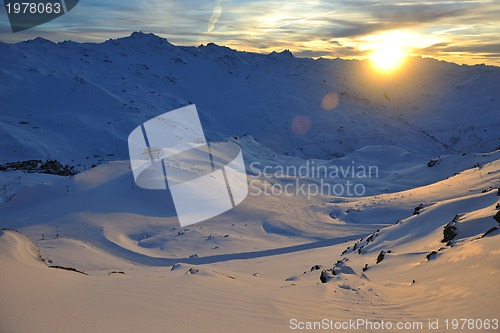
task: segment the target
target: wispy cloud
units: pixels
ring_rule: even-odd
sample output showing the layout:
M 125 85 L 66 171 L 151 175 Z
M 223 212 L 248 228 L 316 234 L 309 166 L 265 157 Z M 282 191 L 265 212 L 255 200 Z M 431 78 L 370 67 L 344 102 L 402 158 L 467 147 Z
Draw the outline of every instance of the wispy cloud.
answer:
M 218 0 L 214 8 L 213 13 L 209 20 L 207 32 L 212 32 L 214 29 L 222 13 L 222 9 L 221 2 L 222 1 Z

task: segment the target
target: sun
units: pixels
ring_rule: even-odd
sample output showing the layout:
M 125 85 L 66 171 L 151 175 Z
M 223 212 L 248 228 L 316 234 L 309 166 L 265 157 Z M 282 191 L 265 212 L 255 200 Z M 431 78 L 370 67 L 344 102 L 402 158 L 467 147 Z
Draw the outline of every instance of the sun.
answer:
M 378 70 L 382 72 L 391 72 L 399 68 L 404 61 L 406 55 L 402 47 L 391 41 L 387 41 L 378 45 L 370 56 L 370 59 L 374 67 Z
M 409 51 L 411 53 L 415 46 L 420 47 L 424 41 L 421 36 L 412 31 L 402 30 L 396 30 L 392 31 L 387 31 L 379 34 L 367 36 L 364 40 L 365 42 L 363 49 L 368 52 L 373 67 L 378 71 L 384 73 L 389 73 L 398 69 L 403 63 Z

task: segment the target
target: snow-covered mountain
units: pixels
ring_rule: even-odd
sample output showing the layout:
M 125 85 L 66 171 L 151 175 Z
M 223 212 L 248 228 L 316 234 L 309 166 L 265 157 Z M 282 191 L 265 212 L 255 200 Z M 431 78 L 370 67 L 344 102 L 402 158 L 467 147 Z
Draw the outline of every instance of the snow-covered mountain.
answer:
M 342 156 L 368 145 L 392 145 L 429 157 L 458 152 L 488 152 L 500 147 L 498 124 L 500 68 L 485 66 L 460 66 L 431 59 L 412 58 L 408 60 L 404 71 L 389 78 L 379 78 L 365 61 L 356 61 L 296 58 L 288 51 L 266 55 L 242 52 L 212 44 L 196 47 L 178 47 L 153 34 L 135 33 L 128 37 L 97 44 L 66 42 L 55 44 L 41 38 L 13 45 L 0 43 L 0 76 L 1 144 L 5 147 L 0 158 L 0 163 L 28 159 L 59 159 L 66 163 L 88 168 L 100 160 L 127 159 L 126 137 L 138 124 L 157 115 L 190 103 L 197 105 L 209 139 L 220 140 L 232 135 L 241 136 L 248 133 L 274 151 L 302 157 L 327 158 Z
M 0 229 L 0 276 L 0 332 L 123 332 L 145 330 L 152 332 L 286 332 L 329 319 L 337 323 L 364 320 L 364 326 L 345 328 L 344 332 L 399 331 L 367 327 L 384 323 L 413 325 L 407 332 L 431 331 L 429 324 L 440 320 L 434 332 L 450 332 L 454 319 L 469 318 L 491 332 L 498 331 L 500 264 L 500 133 L 500 68 L 483 66 L 460 66 L 431 59 L 409 58 L 404 72 L 380 79 L 365 61 L 297 59 L 288 51 L 266 55 L 240 52 L 212 44 L 198 47 L 178 47 L 155 35 L 135 33 L 128 37 L 99 44 L 59 43 L 39 39 L 12 45 L 0 43 Z M 238 207 L 211 219 L 182 229 L 179 224 L 169 191 L 145 190 L 135 186 L 128 159 L 127 134 L 148 119 L 190 103 L 196 103 L 209 141 L 229 140 L 240 146 L 245 160 L 250 194 Z M 361 186 L 362 193 L 312 192 L 316 188 L 345 189 L 348 184 Z M 292 193 L 279 191 L 291 185 Z M 306 175 L 295 172 L 306 167 Z

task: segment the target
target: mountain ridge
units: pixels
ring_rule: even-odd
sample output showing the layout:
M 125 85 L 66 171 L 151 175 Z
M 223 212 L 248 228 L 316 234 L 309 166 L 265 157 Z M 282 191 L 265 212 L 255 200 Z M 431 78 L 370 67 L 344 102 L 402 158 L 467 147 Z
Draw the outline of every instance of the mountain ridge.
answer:
M 430 59 L 408 59 L 406 70 L 389 77 L 377 75 L 366 61 L 360 61 L 296 58 L 288 51 L 268 55 L 237 51 L 213 44 L 196 47 L 174 46 L 165 39 L 152 34 L 134 33 L 130 36 L 101 43 L 49 42 L 41 39 L 15 44 L 3 44 L 0 56 L 0 108 L 2 112 L 0 126 L 6 135 L 1 140 L 2 145 L 10 147 L 1 158 L 1 163 L 22 159 L 57 159 L 69 164 L 94 164 L 107 155 L 112 154 L 121 159 L 127 158 L 126 139 L 130 130 L 144 121 L 170 110 L 192 103 L 197 104 L 208 139 L 222 140 L 232 135 L 241 136 L 248 133 L 278 153 L 302 157 L 332 158 L 344 156 L 367 145 L 395 145 L 413 153 L 429 157 L 458 152 L 487 152 L 495 150 L 500 144 L 495 129 L 498 125 L 495 110 L 500 109 L 500 100 L 496 95 L 500 78 L 500 68 L 481 66 L 465 67 Z M 106 143 L 88 142 L 101 135 Z M 73 144 L 82 148 L 78 154 L 71 148 Z M 70 141 L 60 133 L 72 133 Z M 58 143 L 68 141 L 65 149 Z M 462 116 L 455 116 L 458 109 Z

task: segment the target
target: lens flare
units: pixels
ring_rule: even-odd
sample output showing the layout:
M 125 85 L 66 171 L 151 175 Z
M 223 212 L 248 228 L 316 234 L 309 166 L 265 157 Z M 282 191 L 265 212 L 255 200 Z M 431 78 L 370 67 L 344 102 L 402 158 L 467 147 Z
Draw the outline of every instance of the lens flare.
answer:
M 321 102 L 321 105 L 324 110 L 329 111 L 333 110 L 334 109 L 338 106 L 340 99 L 338 94 L 331 92 L 324 96 Z
M 293 118 L 291 126 L 291 129 L 294 134 L 300 136 L 304 135 L 308 133 L 311 127 L 311 121 L 308 116 L 300 115 Z

